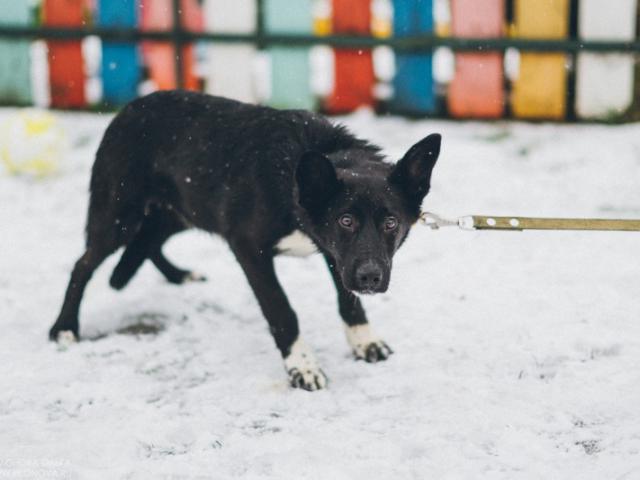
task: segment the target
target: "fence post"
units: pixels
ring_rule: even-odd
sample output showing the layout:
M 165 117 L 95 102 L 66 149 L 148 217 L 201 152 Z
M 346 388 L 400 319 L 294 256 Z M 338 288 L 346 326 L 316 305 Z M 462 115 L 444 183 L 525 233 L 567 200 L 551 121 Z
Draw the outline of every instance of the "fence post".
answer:
M 182 25 L 180 4 L 181 0 L 172 0 L 172 11 L 173 25 L 172 29 L 174 58 L 174 66 L 177 88 L 184 88 L 185 84 L 184 73 L 183 54 L 183 50 L 182 48 L 183 44 Z

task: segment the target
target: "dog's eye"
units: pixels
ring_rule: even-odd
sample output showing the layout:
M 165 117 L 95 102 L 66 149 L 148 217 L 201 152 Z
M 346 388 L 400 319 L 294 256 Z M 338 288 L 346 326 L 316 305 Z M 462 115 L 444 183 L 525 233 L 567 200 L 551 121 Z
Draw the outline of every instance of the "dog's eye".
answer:
M 354 225 L 354 219 L 352 215 L 348 214 L 343 214 L 339 219 L 339 224 L 343 227 L 348 229 L 352 229 Z
M 384 227 L 385 231 L 391 231 L 395 230 L 398 226 L 398 220 L 394 217 L 387 217 L 384 222 Z

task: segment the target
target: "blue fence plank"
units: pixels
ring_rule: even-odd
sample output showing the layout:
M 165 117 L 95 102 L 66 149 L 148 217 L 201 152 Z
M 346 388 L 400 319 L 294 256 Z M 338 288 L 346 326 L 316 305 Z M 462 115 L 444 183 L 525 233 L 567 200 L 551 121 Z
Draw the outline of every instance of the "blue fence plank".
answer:
M 435 88 L 433 77 L 432 55 L 419 53 L 396 53 L 396 72 L 393 82 L 394 94 L 390 104 L 392 110 L 416 114 L 424 114 L 433 113 L 436 107 Z M 433 0 L 393 0 L 394 14 L 393 24 L 394 36 L 399 37 L 432 32 L 434 28 L 433 7 Z
M 104 41 L 102 47 L 102 62 L 103 102 L 118 105 L 124 104 L 137 96 L 137 90 L 141 75 L 140 60 L 137 46 L 133 43 L 114 43 Z M 100 0 L 98 4 L 98 12 L 97 21 L 100 26 L 121 27 L 135 27 L 137 23 L 136 0 Z

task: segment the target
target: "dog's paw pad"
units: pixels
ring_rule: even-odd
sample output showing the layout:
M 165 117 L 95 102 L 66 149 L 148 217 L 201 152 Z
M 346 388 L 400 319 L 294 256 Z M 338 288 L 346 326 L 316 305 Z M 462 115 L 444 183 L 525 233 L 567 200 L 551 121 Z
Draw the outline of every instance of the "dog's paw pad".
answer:
M 288 371 L 290 385 L 295 388 L 300 388 L 309 391 L 313 391 L 326 388 L 328 381 L 327 377 L 321 369 L 309 369 L 302 371 L 295 368 Z
M 393 352 L 391 348 L 383 341 L 378 341 L 371 343 L 364 348 L 363 352 L 359 357 L 357 352 L 356 357 L 364 360 L 369 363 L 374 363 L 386 360 Z
M 183 283 L 194 282 L 203 282 L 207 281 L 207 277 L 204 275 L 197 272 L 196 272 L 191 271 L 186 273 L 183 279 Z
M 69 348 L 73 344 L 77 343 L 78 340 L 75 334 L 70 330 L 64 330 L 58 332 L 55 338 L 56 343 L 57 343 L 59 348 L 63 350 Z
M 306 390 L 313 391 L 325 388 L 328 383 L 328 379 L 317 363 L 314 355 L 311 349 L 299 337 L 292 345 L 289 353 L 284 360 L 286 370 L 289 377 L 289 382 L 292 387 Z

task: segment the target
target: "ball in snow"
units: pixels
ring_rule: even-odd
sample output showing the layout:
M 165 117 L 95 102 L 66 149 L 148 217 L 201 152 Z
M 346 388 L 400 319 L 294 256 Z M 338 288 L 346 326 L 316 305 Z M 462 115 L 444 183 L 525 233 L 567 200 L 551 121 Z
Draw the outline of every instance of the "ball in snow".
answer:
M 16 174 L 24 174 L 41 177 L 54 173 L 59 167 L 66 145 L 66 136 L 55 115 L 46 111 L 31 109 L 24 109 L 12 115 L 0 124 L 0 163 L 3 163 L 9 173 Z

